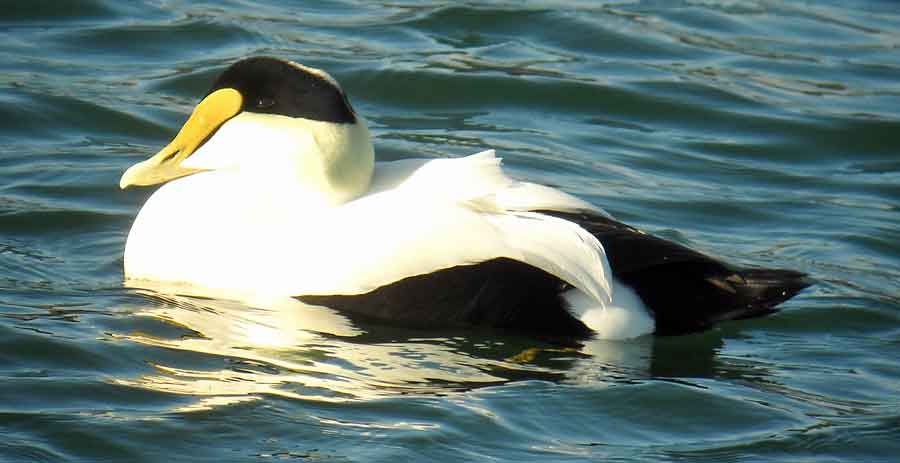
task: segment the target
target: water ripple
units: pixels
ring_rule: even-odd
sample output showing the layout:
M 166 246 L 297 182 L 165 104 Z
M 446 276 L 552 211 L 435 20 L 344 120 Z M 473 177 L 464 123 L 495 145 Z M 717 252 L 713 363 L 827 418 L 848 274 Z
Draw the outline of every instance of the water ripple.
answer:
M 350 0 L 305 5 L 231 0 L 217 3 L 92 0 L 34 1 L 4 5 L 0 23 L 0 257 L 0 461 L 222 461 L 281 458 L 351 461 L 459 460 L 584 461 L 588 460 L 795 461 L 889 461 L 897 453 L 900 335 L 900 173 L 899 15 L 892 2 L 862 1 L 797 4 L 777 0 L 642 2 L 536 1 L 454 5 L 431 1 L 367 4 Z M 409 331 L 347 319 L 331 311 L 284 300 L 246 304 L 122 288 L 122 248 L 130 222 L 149 191 L 119 191 L 117 181 L 125 167 L 155 152 L 170 139 L 220 69 L 251 53 L 277 55 L 329 70 L 341 83 L 370 125 L 380 159 L 457 156 L 493 146 L 515 176 L 558 186 L 652 232 L 743 264 L 798 268 L 818 281 L 773 317 L 730 324 L 700 335 L 626 342 L 558 343 L 501 333 Z

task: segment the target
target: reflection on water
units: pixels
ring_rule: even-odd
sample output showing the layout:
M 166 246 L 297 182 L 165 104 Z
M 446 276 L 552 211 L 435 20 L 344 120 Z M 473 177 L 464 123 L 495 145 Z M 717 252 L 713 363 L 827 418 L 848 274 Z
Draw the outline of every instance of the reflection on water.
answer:
M 222 2 L 73 0 L 4 3 L 0 87 L 0 418 L 0 461 L 230 461 L 268 458 L 349 461 L 660 461 L 893 461 L 900 452 L 898 405 L 900 326 L 900 237 L 898 233 L 900 117 L 900 17 L 895 2 L 688 1 L 684 2 L 486 2 L 448 7 L 447 2 L 282 2 Z M 802 269 L 820 282 L 769 318 L 725 324 L 710 332 L 683 337 L 566 344 L 500 332 L 412 331 L 371 324 L 291 301 L 230 302 L 241 298 L 200 299 L 178 291 L 121 289 L 122 249 L 134 215 L 152 191 L 118 191 L 122 171 L 168 141 L 222 67 L 244 56 L 269 53 L 326 69 L 338 78 L 368 122 L 381 160 L 457 156 L 495 147 L 515 177 L 558 186 L 640 227 L 742 264 Z
M 651 336 L 628 342 L 594 341 L 561 344 L 507 333 L 485 331 L 450 333 L 420 331 L 354 323 L 331 309 L 308 305 L 291 298 L 258 299 L 247 303 L 185 295 L 166 294 L 146 289 L 137 290 L 147 302 L 135 310 L 135 317 L 145 317 L 158 327 L 116 336 L 148 346 L 205 354 L 201 367 L 180 355 L 173 364 L 152 360 L 155 374 L 113 380 L 118 384 L 198 397 L 199 401 L 186 408 L 197 409 L 257 399 L 266 394 L 320 401 L 339 401 L 374 398 L 402 394 L 442 394 L 521 379 L 560 381 L 600 385 L 648 377 L 654 341 Z

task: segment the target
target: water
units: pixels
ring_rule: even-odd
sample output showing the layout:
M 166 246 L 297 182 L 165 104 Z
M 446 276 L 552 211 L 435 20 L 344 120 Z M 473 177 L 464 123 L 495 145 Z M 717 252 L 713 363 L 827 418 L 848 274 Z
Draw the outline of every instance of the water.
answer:
M 530 1 L 449 7 L 423 2 L 376 4 L 354 0 L 314 3 L 72 0 L 3 2 L 0 19 L 0 461 L 587 461 L 896 461 L 900 446 L 900 70 L 900 7 L 891 2 L 586 2 Z M 149 191 L 119 191 L 120 172 L 165 145 L 219 70 L 242 56 L 272 54 L 328 70 L 341 82 L 371 127 L 380 159 L 456 156 L 494 147 L 515 176 L 561 187 L 645 229 L 739 263 L 800 269 L 818 281 L 771 318 L 725 324 L 708 334 L 555 347 L 532 338 L 492 332 L 422 332 L 349 324 L 333 313 L 271 301 L 250 307 L 226 301 L 168 296 L 122 288 L 121 254 L 128 227 Z

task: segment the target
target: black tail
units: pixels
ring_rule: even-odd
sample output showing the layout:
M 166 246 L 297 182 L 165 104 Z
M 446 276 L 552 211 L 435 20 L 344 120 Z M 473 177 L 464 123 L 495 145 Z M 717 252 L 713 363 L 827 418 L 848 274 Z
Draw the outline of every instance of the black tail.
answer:
M 577 223 L 597 237 L 604 247 L 615 277 L 635 290 L 654 315 L 657 335 L 676 335 L 702 331 L 721 321 L 756 317 L 775 312 L 777 305 L 789 299 L 810 284 L 804 273 L 789 270 L 738 268 L 676 243 L 653 236 L 615 220 L 591 213 L 565 213 L 553 211 L 539 211 Z

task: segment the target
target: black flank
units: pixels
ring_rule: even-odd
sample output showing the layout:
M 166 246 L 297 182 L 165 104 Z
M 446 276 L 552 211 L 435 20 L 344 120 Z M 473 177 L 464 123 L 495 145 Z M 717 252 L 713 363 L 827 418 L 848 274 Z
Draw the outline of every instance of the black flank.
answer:
M 600 215 L 589 213 L 570 213 L 551 211 L 537 211 L 577 223 L 599 239 L 605 248 L 614 276 L 635 290 L 654 315 L 657 335 L 676 335 L 702 331 L 721 321 L 758 317 L 775 312 L 777 305 L 789 299 L 811 284 L 804 274 L 793 270 L 742 268 L 731 265 L 676 243 L 647 234 L 633 227 Z
M 605 248 L 614 276 L 635 290 L 654 315 L 657 335 L 677 335 L 702 331 L 721 321 L 758 317 L 774 312 L 776 307 L 810 284 L 804 274 L 792 270 L 738 268 L 674 242 L 653 236 L 610 218 L 586 212 L 535 211 L 577 223 L 598 238 Z M 400 325 L 423 328 L 478 326 L 513 329 L 549 336 L 587 337 L 592 332 L 569 313 L 560 294 L 571 287 L 554 276 L 532 266 L 506 258 L 499 258 L 477 264 L 455 267 L 404 279 L 362 295 L 300 296 L 300 300 L 341 310 L 353 316 Z
M 477 264 L 453 267 L 428 274 L 410 277 L 362 295 L 299 296 L 300 300 L 307 303 L 331 307 L 367 319 L 388 321 L 393 324 L 422 328 L 438 328 L 471 326 L 475 325 L 529 332 L 549 336 L 569 336 L 586 337 L 592 332 L 569 313 L 560 294 L 568 286 L 556 277 L 529 265 L 508 258 L 498 258 Z

